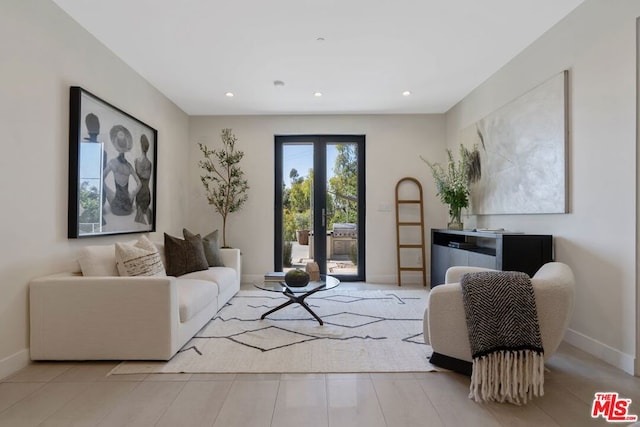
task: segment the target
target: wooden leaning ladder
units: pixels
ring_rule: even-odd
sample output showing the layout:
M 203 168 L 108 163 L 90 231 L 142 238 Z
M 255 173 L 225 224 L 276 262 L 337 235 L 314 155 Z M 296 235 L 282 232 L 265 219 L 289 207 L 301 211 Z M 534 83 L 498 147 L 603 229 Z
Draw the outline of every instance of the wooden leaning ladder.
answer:
M 417 179 L 410 177 L 405 177 L 398 181 L 395 188 L 396 233 L 397 241 L 397 270 L 398 286 L 402 286 L 402 271 L 418 271 L 422 273 L 422 283 L 426 288 L 425 232 L 424 227 L 424 214 L 422 186 Z M 402 258 L 401 254 L 403 249 L 421 250 L 419 258 L 420 262 L 420 267 L 403 267 Z M 419 243 L 403 243 L 401 237 L 401 227 L 419 227 L 420 233 Z M 412 205 L 419 205 L 419 218 L 413 221 L 401 220 L 400 214 L 401 212 L 401 206 Z M 418 194 L 418 198 L 404 199 L 400 199 L 400 186 L 405 183 L 415 186 Z M 414 195 L 415 189 L 412 193 Z

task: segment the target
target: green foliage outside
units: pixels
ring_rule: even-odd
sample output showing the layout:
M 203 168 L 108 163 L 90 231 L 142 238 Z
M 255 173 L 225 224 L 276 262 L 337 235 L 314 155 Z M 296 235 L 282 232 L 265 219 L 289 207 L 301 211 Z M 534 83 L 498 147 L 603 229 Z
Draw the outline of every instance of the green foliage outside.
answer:
M 283 209 L 284 241 L 292 241 L 296 239 L 296 230 L 308 230 L 311 226 L 311 213 L 310 208 L 311 192 L 313 180 L 313 170 L 309 170 L 309 176 L 304 178 L 300 177 L 296 169 L 292 169 L 289 174 L 291 184 L 289 188 L 283 188 Z
M 357 164 L 356 147 L 351 144 L 336 144 L 338 152 L 333 169 L 335 175 L 329 178 L 327 204 L 327 230 L 331 229 L 334 223 L 357 223 L 358 210 L 357 201 Z M 296 230 L 312 229 L 311 200 L 314 176 L 313 170 L 309 170 L 308 176 L 300 177 L 296 168 L 289 171 L 290 187 L 283 189 L 283 227 L 285 241 L 294 241 L 296 237 Z
M 328 229 L 331 229 L 334 223 L 357 223 L 358 212 L 357 197 L 357 159 L 356 146 L 349 144 L 337 144 L 338 154 L 335 161 L 334 170 L 334 176 L 329 179 L 329 187 L 328 191 L 330 195 L 329 200 L 328 212 L 332 213 L 329 219 Z
M 351 262 L 355 265 L 359 264 L 358 263 L 358 248 L 355 244 L 350 247 L 349 256 Z
M 91 224 L 100 223 L 100 218 L 99 214 L 101 207 L 99 191 L 96 186 L 90 186 L 89 181 L 83 181 L 81 184 L 79 194 L 79 202 L 82 212 L 79 217 L 79 221 L 82 223 L 87 223 Z
M 292 242 L 288 241 L 286 241 L 285 243 L 284 241 L 283 252 L 283 266 L 286 267 L 291 267 L 292 265 Z

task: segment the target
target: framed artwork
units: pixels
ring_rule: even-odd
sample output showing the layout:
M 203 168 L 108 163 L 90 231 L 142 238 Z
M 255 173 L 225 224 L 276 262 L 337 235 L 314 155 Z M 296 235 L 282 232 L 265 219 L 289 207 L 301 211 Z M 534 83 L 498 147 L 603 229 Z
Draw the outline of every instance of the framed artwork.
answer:
M 151 232 L 156 229 L 156 219 L 157 131 L 141 121 L 108 103 L 80 87 L 72 86 L 70 92 L 69 174 L 68 217 L 68 238 L 75 238 L 119 234 Z
M 473 214 L 551 214 L 568 212 L 567 163 L 568 131 L 568 71 L 565 70 L 495 111 L 461 132 L 461 143 L 470 149 L 475 144 L 479 149 L 482 174 L 480 181 L 471 185 L 471 205 Z

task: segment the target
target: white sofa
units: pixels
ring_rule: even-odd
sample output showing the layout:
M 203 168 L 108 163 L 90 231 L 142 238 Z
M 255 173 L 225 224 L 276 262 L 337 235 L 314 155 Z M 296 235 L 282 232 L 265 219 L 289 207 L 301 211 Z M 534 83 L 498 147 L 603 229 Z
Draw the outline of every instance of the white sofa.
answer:
M 30 282 L 30 319 L 31 323 L 30 352 L 32 360 L 168 360 L 204 326 L 239 290 L 241 273 L 240 249 L 219 249 L 224 266 L 185 274 L 179 277 L 156 277 L 84 276 L 80 273 L 63 273 L 35 279 Z
M 467 374 L 471 373 L 472 358 L 460 283 L 461 276 L 466 273 L 493 270 L 477 267 L 458 266 L 449 268 L 446 273 L 445 284 L 436 286 L 431 289 L 427 307 L 424 317 L 424 334 L 425 342 L 431 345 L 434 351 L 431 360 L 432 364 Z M 575 286 L 573 273 L 568 265 L 557 262 L 550 262 L 542 266 L 531 279 L 534 292 L 545 360 L 555 353 L 563 338 L 573 311 Z

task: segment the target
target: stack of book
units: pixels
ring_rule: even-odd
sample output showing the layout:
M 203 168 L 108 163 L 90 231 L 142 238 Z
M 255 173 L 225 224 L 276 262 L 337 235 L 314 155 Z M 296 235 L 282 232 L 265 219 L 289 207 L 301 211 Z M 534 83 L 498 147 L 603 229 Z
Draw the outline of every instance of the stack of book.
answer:
M 267 282 L 283 282 L 285 279 L 285 272 L 269 272 L 264 275 L 264 281 Z
M 453 248 L 466 249 L 470 249 L 475 247 L 476 245 L 472 243 L 468 242 L 459 242 L 453 241 L 448 243 L 448 246 Z

